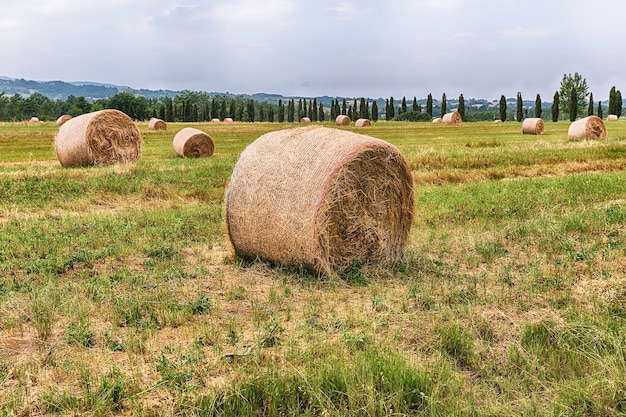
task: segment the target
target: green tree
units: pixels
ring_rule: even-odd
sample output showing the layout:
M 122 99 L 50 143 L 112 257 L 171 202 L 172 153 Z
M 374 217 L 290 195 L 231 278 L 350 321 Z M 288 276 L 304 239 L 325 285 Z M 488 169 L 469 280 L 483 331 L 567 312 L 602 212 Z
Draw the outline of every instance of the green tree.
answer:
M 445 91 L 442 95 L 441 108 L 441 115 L 442 117 L 445 113 L 446 115 L 447 107 L 447 102 L 446 95 Z
M 517 92 L 516 111 L 516 120 L 520 123 L 523 119 L 523 102 L 521 92 Z
M 541 99 L 540 94 L 537 94 L 536 97 L 535 104 L 535 108 L 534 117 L 539 118 L 541 118 L 542 112 L 542 103 Z
M 570 102 L 572 99 L 572 90 L 575 89 L 576 93 L 576 114 L 582 114 L 586 111 L 587 104 L 586 100 L 589 93 L 586 79 L 576 72 L 573 76 L 570 74 L 564 74 L 563 78 L 560 85 L 559 95 L 560 99 L 560 109 L 567 114 L 571 113 L 572 109 Z M 570 114 L 570 119 L 572 118 Z
M 602 119 L 603 117 L 603 107 L 601 101 L 598 102 L 597 112 L 597 116 Z
M 347 105 L 345 97 L 342 102 L 341 114 L 343 115 L 347 115 Z
M 367 101 L 366 101 L 364 97 L 362 97 L 360 101 L 360 110 L 359 114 L 360 118 L 367 119 L 371 118 L 370 117 L 369 110 L 369 105 Z
M 594 113 L 594 104 L 593 95 L 594 94 L 590 93 L 589 100 L 589 105 L 587 114 L 588 116 L 592 116 Z
M 419 108 L 420 113 L 421 112 L 421 108 L 418 107 L 419 105 L 418 105 L 416 97 L 414 95 L 412 106 L 412 111 L 417 111 L 418 109 Z
M 426 107 L 426 111 L 432 118 L 433 114 L 433 101 L 432 94 L 429 93 L 427 97 Z
M 315 122 L 317 122 L 319 119 L 318 107 L 316 98 L 314 98 L 311 106 L 310 107 L 312 115 L 311 120 Z
M 571 122 L 575 121 L 577 116 L 578 110 L 578 104 L 577 99 L 578 99 L 576 87 L 572 87 L 570 91 L 569 109 L 569 119 Z
M 609 115 L 614 114 L 616 114 L 616 98 L 617 100 L 616 93 L 616 87 L 614 86 L 610 89 L 609 98 L 608 109 L 608 113 Z
M 399 114 L 402 114 L 407 112 L 408 111 L 407 107 L 406 98 L 403 96 L 401 103 L 401 106 L 399 110 Z
M 463 94 L 460 94 L 459 99 L 458 107 L 458 111 L 461 116 L 462 120 L 464 121 L 466 120 L 465 111 L 465 103 Z
M 507 116 L 507 103 L 506 99 L 504 95 L 502 95 L 500 99 L 499 106 L 499 112 L 500 120 L 505 123 Z
M 560 97 L 558 96 L 560 95 L 558 91 L 554 93 L 553 100 L 551 111 L 552 121 L 554 122 L 558 122 L 560 109 L 559 108 Z
M 290 99 L 288 103 L 287 116 L 287 120 L 289 123 L 293 123 L 295 118 L 295 104 L 293 99 Z
M 395 115 L 395 107 L 394 100 L 393 96 L 391 96 L 388 102 L 388 103 L 386 111 L 386 120 L 390 121 L 394 119 Z
M 322 102 L 320 102 L 319 107 L 318 115 L 318 119 L 320 122 L 324 122 L 325 120 L 325 116 L 324 107 Z
M 378 121 L 378 105 L 376 100 L 375 99 L 372 103 L 372 108 L 371 112 L 372 116 L 371 115 L 372 121 Z

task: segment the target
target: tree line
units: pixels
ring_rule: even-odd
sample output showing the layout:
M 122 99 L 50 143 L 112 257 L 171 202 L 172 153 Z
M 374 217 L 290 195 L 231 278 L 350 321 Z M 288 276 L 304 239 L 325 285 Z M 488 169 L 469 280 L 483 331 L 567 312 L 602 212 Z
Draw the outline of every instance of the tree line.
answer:
M 235 121 L 250 122 L 296 122 L 307 116 L 312 121 L 334 120 L 340 114 L 347 115 L 353 120 L 364 118 L 376 121 L 380 119 L 404 121 L 430 121 L 434 115 L 444 115 L 448 110 L 448 101 L 445 92 L 436 104 L 430 93 L 422 106 L 415 96 L 410 104 L 405 97 L 398 101 L 392 97 L 384 100 L 384 109 L 379 109 L 378 100 L 362 99 L 332 99 L 328 109 L 316 99 L 280 99 L 277 104 L 240 97 L 212 96 L 206 93 L 184 91 L 174 97 L 148 98 L 121 91 L 109 99 L 101 99 L 91 102 L 82 97 L 69 96 L 66 100 L 52 100 L 38 92 L 26 97 L 17 94 L 9 97 L 0 91 L 0 121 L 25 121 L 34 116 L 43 121 L 52 121 L 64 114 L 74 116 L 104 109 L 116 109 L 125 113 L 134 120 L 147 120 L 153 116 L 169 122 L 205 122 L 217 118 L 222 120 L 228 117 Z M 554 93 L 550 114 L 552 122 L 567 117 L 572 121 L 578 117 L 595 114 L 602 118 L 605 109 L 599 101 L 595 107 L 593 94 L 589 92 L 586 79 L 577 73 L 564 75 L 559 90 Z M 518 91 L 515 106 L 510 106 L 505 96 L 501 96 L 498 108 L 492 105 L 466 108 L 463 93 L 458 98 L 456 109 L 464 121 L 497 120 L 522 120 L 528 117 L 543 117 L 542 101 L 540 95 L 536 95 L 534 108 L 523 106 L 522 94 Z M 608 114 L 622 115 L 622 93 L 613 86 L 609 94 Z

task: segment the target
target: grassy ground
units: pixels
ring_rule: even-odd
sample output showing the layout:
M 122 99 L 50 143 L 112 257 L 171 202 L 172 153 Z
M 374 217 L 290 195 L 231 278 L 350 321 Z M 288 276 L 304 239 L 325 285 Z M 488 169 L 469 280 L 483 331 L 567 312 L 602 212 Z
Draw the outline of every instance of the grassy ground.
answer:
M 233 258 L 221 226 L 224 187 L 241 150 L 264 132 L 294 126 L 274 124 L 194 125 L 211 134 L 217 147 L 213 158 L 187 161 L 176 157 L 170 144 L 175 132 L 186 125 L 169 123 L 168 132 L 149 132 L 145 123 L 139 126 L 144 139 L 143 157 L 137 164 L 63 169 L 55 158 L 53 142 L 57 129 L 54 125 L 0 124 L 0 416 L 53 414 L 72 415 L 244 415 L 611 416 L 626 415 L 626 131 L 626 121 L 607 123 L 607 140 L 568 142 L 566 122 L 548 123 L 543 136 L 522 136 L 520 123 L 467 123 L 454 129 L 428 123 L 379 123 L 363 132 L 398 145 L 409 161 L 415 178 L 416 217 L 405 258 L 392 268 L 355 268 L 341 277 L 324 277 Z

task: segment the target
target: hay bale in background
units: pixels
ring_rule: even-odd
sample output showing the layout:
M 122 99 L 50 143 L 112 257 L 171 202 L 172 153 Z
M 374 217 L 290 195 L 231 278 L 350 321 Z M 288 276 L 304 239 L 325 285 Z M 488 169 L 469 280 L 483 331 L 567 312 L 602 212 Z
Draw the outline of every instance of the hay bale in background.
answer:
M 355 127 L 371 127 L 371 122 L 369 119 L 361 118 L 362 119 L 358 119 L 355 123 Z
M 300 123 L 310 123 L 311 121 L 312 120 L 308 117 L 303 117 L 300 119 Z
M 232 123 L 234 122 L 232 118 L 228 117 L 224 119 L 224 123 Z
M 211 123 L 221 123 L 220 119 L 218 118 L 212 118 L 210 122 Z
M 522 127 L 522 134 L 527 134 L 538 135 L 544 133 L 544 121 L 540 118 L 527 118 L 523 120 Z
M 607 121 L 617 121 L 619 119 L 617 115 L 611 114 L 607 116 Z
M 198 129 L 186 127 L 176 133 L 173 142 L 173 147 L 176 153 L 181 157 L 195 158 L 208 157 L 212 155 L 214 151 L 214 143 L 211 137 L 206 133 Z
M 458 111 L 454 111 L 443 115 L 443 116 L 441 120 L 442 124 L 449 126 L 462 124 L 462 118 L 459 112 Z
M 308 266 L 322 273 L 330 274 L 344 270 L 358 261 L 369 262 L 393 262 L 401 256 L 411 228 L 414 211 L 412 175 L 406 160 L 396 147 L 382 140 L 348 131 L 317 126 L 308 126 L 271 132 L 260 137 L 245 149 L 234 169 L 226 195 L 224 216 L 229 238 L 237 254 L 246 257 L 258 257 L 284 265 Z
M 432 123 L 441 123 L 441 120 L 443 119 L 439 118 L 434 118 L 432 121 Z
M 34 123 L 32 124 L 39 123 L 40 123 L 40 121 L 37 116 L 36 118 L 35 116 L 34 118 L 34 116 L 30 118 L 29 123 Z
M 141 157 L 142 139 L 141 134 L 131 118 L 119 110 L 108 109 L 85 114 L 72 118 L 61 126 L 55 140 L 55 147 L 57 156 L 62 166 L 109 164 L 121 162 L 135 162 Z
M 351 120 L 349 116 L 345 115 L 340 115 L 338 116 L 337 116 L 335 121 L 337 126 L 349 126 L 351 122 Z
M 56 121 L 56 125 L 59 126 L 61 126 L 66 122 L 72 118 L 72 116 L 71 116 L 67 114 L 60 116 Z
M 597 116 L 590 116 L 577 120 L 571 124 L 568 130 L 568 138 L 573 140 L 578 139 L 602 139 L 606 138 L 606 128 L 603 121 Z
M 167 130 L 167 126 L 166 122 L 160 119 L 152 117 L 149 121 L 148 126 L 148 130 Z
M 494 120 L 494 123 L 502 123 L 502 120 L 501 119 L 498 119 Z

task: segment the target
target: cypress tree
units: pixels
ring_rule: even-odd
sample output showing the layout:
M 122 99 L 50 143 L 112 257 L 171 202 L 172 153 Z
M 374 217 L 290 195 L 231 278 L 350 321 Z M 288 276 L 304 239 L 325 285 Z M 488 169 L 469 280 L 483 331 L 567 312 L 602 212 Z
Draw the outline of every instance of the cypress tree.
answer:
M 537 94 L 535 102 L 535 111 L 534 116 L 537 118 L 541 118 L 542 112 L 542 104 L 540 94 Z
M 320 102 L 319 107 L 318 115 L 318 119 L 320 122 L 324 122 L 325 118 L 323 103 Z
M 559 116 L 559 103 L 560 99 L 558 90 L 556 91 L 553 97 L 553 101 L 551 109 L 552 122 L 558 122 Z
M 390 97 L 389 106 L 389 112 L 390 118 L 387 120 L 393 120 L 395 117 L 395 105 L 393 96 Z
M 416 111 L 418 107 L 418 105 L 416 97 L 414 96 L 412 107 L 412 111 Z
M 294 122 L 295 114 L 295 104 L 293 99 L 289 99 L 291 100 L 288 102 L 287 116 L 287 120 L 289 123 L 293 123 Z
M 406 99 L 407 98 L 403 97 L 401 103 L 401 107 L 399 111 L 399 115 L 402 114 L 407 113 L 407 106 Z
M 622 108 L 623 102 L 622 95 L 620 90 L 616 90 L 615 99 L 615 110 L 616 110 L 615 114 L 619 117 L 621 117 L 622 112 Z
M 360 110 L 359 114 L 360 118 L 369 119 L 369 106 L 363 96 L 360 101 Z
M 506 99 L 504 95 L 502 95 L 500 99 L 499 108 L 500 121 L 505 122 L 506 120 L 507 114 L 506 116 L 507 108 L 507 104 Z
M 460 94 L 459 98 L 458 111 L 461 116 L 462 120 L 465 121 L 465 105 L 464 98 L 463 94 Z
M 433 112 L 433 103 L 432 94 L 429 93 L 427 97 L 426 107 L 426 111 L 432 118 Z
M 268 121 L 270 122 L 274 122 L 274 106 L 270 105 L 268 111 Z
M 445 113 L 446 115 L 447 107 L 447 102 L 446 95 L 445 91 L 442 95 L 441 110 L 441 115 L 442 117 Z
M 341 113 L 343 115 L 347 115 L 347 108 L 346 99 L 344 98 L 342 102 L 342 106 Z
M 616 89 L 614 85 L 610 90 L 609 97 L 608 110 L 608 114 L 616 114 L 615 111 L 616 90 Z
M 278 105 L 278 121 L 279 123 L 283 123 L 285 118 L 284 105 L 281 98 L 280 100 L 279 98 Z
M 372 114 L 371 119 L 372 117 L 372 121 L 378 121 L 378 107 L 377 102 L 375 99 L 372 104 Z
M 594 106 L 593 93 L 590 93 L 589 103 L 588 112 L 587 116 L 592 116 L 594 113 Z
M 523 120 L 523 102 L 521 92 L 517 92 L 516 112 L 516 118 L 519 123 Z
M 603 117 L 603 109 L 601 101 L 599 101 L 598 104 L 597 112 L 597 116 L 602 119 Z
M 569 107 L 569 111 L 570 121 L 571 122 L 575 121 L 577 117 L 578 105 L 578 99 L 576 89 L 575 87 L 572 87 L 570 95 Z

